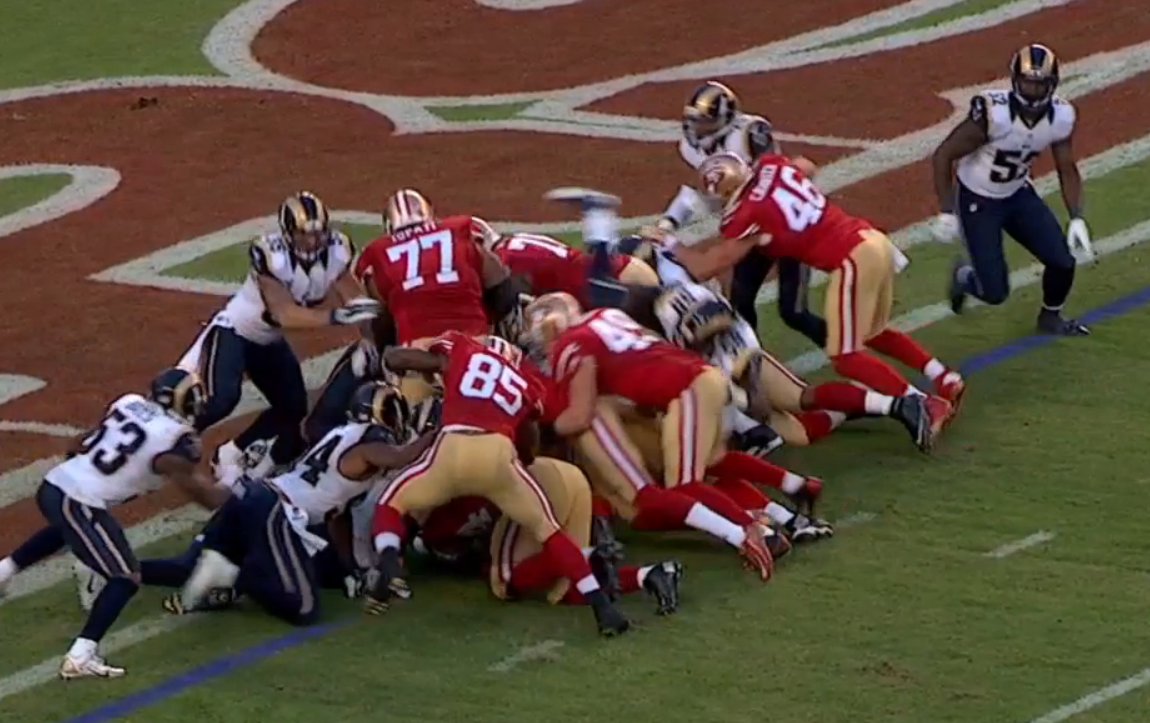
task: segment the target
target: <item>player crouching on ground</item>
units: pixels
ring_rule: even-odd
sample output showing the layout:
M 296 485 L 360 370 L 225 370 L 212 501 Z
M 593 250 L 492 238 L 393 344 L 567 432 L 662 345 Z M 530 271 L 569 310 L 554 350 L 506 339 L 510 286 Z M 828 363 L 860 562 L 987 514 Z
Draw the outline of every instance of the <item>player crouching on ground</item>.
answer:
M 411 597 L 399 557 L 407 532 L 404 515 L 434 509 L 460 496 L 481 496 L 495 503 L 502 513 L 531 533 L 557 570 L 586 597 L 593 610 L 601 634 L 612 637 L 628 630 L 630 622 L 611 605 L 578 545 L 564 532 L 543 490 L 525 465 L 532 463 L 539 434 L 535 421 L 541 411 L 540 389 L 527 380 L 519 367 L 523 353 L 502 338 L 486 337 L 483 341 L 452 331 L 431 343 L 427 351 L 393 348 L 384 356 L 388 368 L 442 374 L 444 394 L 443 424 L 431 448 L 420 459 L 395 477 L 376 505 L 373 541 L 378 557 L 379 580 L 368 594 L 367 613 L 385 613 L 393 599 Z
M 126 670 L 107 664 L 97 652 L 98 645 L 142 584 L 153 584 L 154 569 L 138 562 L 122 528 L 107 508 L 158 489 L 170 480 L 208 510 L 217 508 L 230 494 L 196 470 L 202 453 L 193 420 L 202 413 L 206 392 L 198 376 L 179 369 L 169 369 L 153 381 L 149 398 L 132 393 L 112 401 L 98 427 L 75 442 L 65 461 L 48 471 L 37 493 L 37 506 L 49 523 L 8 556 L 0 560 L 0 597 L 13 575 L 67 548 L 85 565 L 98 573 L 107 581 L 95 599 L 84 627 L 61 664 L 59 675 L 65 679 L 85 677 L 121 677 Z

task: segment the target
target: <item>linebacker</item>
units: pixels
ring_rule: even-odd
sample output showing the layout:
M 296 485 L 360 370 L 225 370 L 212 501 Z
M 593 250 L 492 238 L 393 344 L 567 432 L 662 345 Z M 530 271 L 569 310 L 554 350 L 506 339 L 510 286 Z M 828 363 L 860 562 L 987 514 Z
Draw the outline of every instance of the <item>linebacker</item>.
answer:
M 1003 232 L 1008 233 L 1045 266 L 1042 282 L 1043 302 L 1036 321 L 1039 332 L 1069 336 L 1089 335 L 1088 328 L 1060 313 L 1073 285 L 1076 263 L 1071 247 L 1077 247 L 1088 259 L 1093 257 L 1088 228 L 1083 218 L 1082 183 L 1072 146 L 1077 113 L 1072 105 L 1054 94 L 1059 81 L 1059 61 L 1045 45 L 1031 44 L 1017 51 L 1010 65 L 1012 90 L 988 90 L 973 96 L 967 118 L 954 128 L 933 154 L 934 182 L 941 212 L 934 220 L 932 232 L 940 242 L 962 237 L 968 258 L 956 261 L 950 282 L 950 302 L 955 314 L 962 311 L 967 295 L 996 306 L 1009 296 L 1009 273 L 1003 251 Z M 1049 146 L 1052 153 L 1070 219 L 1065 236 L 1054 214 L 1035 191 L 1030 175 L 1032 162 Z M 956 161 L 958 183 L 953 180 Z

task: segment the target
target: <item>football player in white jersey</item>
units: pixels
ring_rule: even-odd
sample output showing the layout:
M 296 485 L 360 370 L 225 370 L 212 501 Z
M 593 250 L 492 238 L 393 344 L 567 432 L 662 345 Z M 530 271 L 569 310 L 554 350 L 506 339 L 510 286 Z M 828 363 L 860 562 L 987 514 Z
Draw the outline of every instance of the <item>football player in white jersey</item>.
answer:
M 950 282 L 950 302 L 955 313 L 961 313 L 967 295 L 993 305 L 1004 303 L 1009 294 L 1009 272 L 1003 250 L 1003 232 L 1008 233 L 1043 264 L 1043 302 L 1036 321 L 1039 332 L 1076 337 L 1090 333 L 1084 325 L 1062 316 L 1062 309 L 1073 284 L 1076 262 L 1072 246 L 1091 259 L 1090 233 L 1083 217 L 1083 189 L 1072 144 L 1076 118 L 1074 106 L 1054 94 L 1059 81 L 1059 63 L 1053 51 L 1044 45 L 1029 44 L 1017 52 L 1010 65 L 1012 90 L 984 90 L 972 98 L 968 115 L 943 141 L 933 155 L 934 183 L 941 211 L 932 224 L 936 239 L 946 242 L 962 237 L 968 258 L 957 261 Z M 1056 217 L 1035 191 L 1030 176 L 1032 162 L 1049 147 L 1052 153 L 1070 219 L 1065 236 Z
M 58 674 L 65 679 L 85 677 L 121 677 L 125 669 L 108 665 L 98 653 L 98 644 L 142 584 L 149 584 L 149 570 L 138 562 L 121 526 L 107 508 L 161 488 L 166 480 L 175 483 L 202 506 L 215 510 L 230 494 L 196 470 L 200 457 L 200 442 L 192 420 L 200 413 L 207 393 L 197 375 L 178 369 L 168 369 L 153 381 L 149 398 L 131 392 L 110 403 L 100 425 L 77 441 L 67 459 L 48 471 L 36 495 L 37 505 L 49 524 L 0 561 L 0 594 L 15 574 L 67 548 L 85 565 L 108 580 L 93 603 L 84 627 L 63 660 Z
M 700 85 L 689 98 L 682 111 L 683 136 L 678 145 L 680 156 L 691 169 L 697 169 L 708 156 L 721 152 L 734 153 L 749 163 L 777 145 L 770 122 L 764 117 L 741 112 L 739 97 L 725 84 L 712 80 Z M 773 264 L 777 268 L 778 286 L 777 312 L 787 326 L 798 331 L 821 347 L 825 345 L 826 321 L 806 307 L 810 269 L 791 259 L 772 259 L 764 254 L 750 254 L 734 268 L 730 292 L 731 302 L 742 317 L 756 330 L 758 323 L 755 299 Z M 712 208 L 713 204 L 691 186 L 682 185 L 657 225 L 664 231 L 674 232 L 688 224 L 700 208 Z
M 313 527 L 336 521 L 356 496 L 366 494 L 377 476 L 411 463 L 428 448 L 435 437 L 428 435 L 408 445 L 408 406 L 395 386 L 381 382 L 368 382 L 354 393 L 349 423 L 330 432 L 283 473 L 266 481 L 248 480 L 236 487 L 236 495 L 219 511 L 217 522 L 205 529 L 200 558 L 180 594 L 178 604 L 165 605 L 170 612 L 187 612 L 200 609 L 205 597 L 214 590 L 234 586 L 236 593 L 252 599 L 267 611 L 294 625 L 310 625 L 318 620 L 317 574 L 313 557 L 335 539 L 346 572 L 356 578 L 349 524 L 338 525 L 327 534 L 318 534 Z
M 271 404 L 241 434 L 216 450 L 217 475 L 232 480 L 239 474 L 243 451 L 255 441 L 276 438 L 269 455 L 269 466 L 285 464 L 298 456 L 305 446 L 300 427 L 307 412 L 307 396 L 299 361 L 283 334 L 285 329 L 303 329 L 368 322 L 380 313 L 380 304 L 366 296 L 351 271 L 355 249 L 349 238 L 329 226 L 329 212 L 321 200 L 310 192 L 301 192 L 287 198 L 278 209 L 279 232 L 263 236 L 249 244 L 250 268 L 240 289 L 210 321 L 176 366 L 200 374 L 209 393 L 204 413 L 195 421 L 201 431 L 226 418 L 239 403 L 245 374 Z

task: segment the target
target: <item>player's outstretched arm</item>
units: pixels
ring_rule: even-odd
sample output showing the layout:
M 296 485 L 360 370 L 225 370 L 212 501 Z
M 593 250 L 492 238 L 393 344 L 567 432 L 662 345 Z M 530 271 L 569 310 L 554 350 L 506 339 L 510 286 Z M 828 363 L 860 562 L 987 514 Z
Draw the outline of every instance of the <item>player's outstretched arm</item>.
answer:
M 588 357 L 584 357 L 568 382 L 568 405 L 556 419 L 553 426 L 557 434 L 567 437 L 579 434 L 590 427 L 595 414 L 595 407 L 598 396 L 596 376 L 597 372 L 594 360 Z
M 1069 215 L 1071 219 L 1082 218 L 1084 201 L 1083 194 L 1083 185 L 1073 145 L 1073 133 L 1066 138 L 1051 145 L 1051 149 L 1057 173 L 1059 178 L 1062 197 Z
M 216 484 L 212 478 L 198 469 L 200 458 L 199 441 L 189 434 L 183 436 L 172 449 L 154 457 L 152 464 L 153 470 L 170 480 L 180 488 L 194 501 L 209 510 L 216 510 L 232 495 L 228 489 Z
M 932 156 L 933 182 L 940 211 L 944 213 L 952 213 L 954 190 L 954 164 L 963 157 L 975 151 L 989 141 L 988 131 L 989 122 L 985 97 L 978 95 L 973 98 L 966 118 L 954 128 L 935 150 Z
M 445 363 L 445 357 L 435 353 L 412 348 L 392 347 L 384 352 L 384 364 L 388 369 L 398 372 L 412 371 L 426 373 L 437 373 L 442 371 Z
M 357 446 L 353 451 L 365 463 L 378 470 L 392 470 L 405 467 L 412 463 L 431 447 L 438 433 L 433 431 L 425 434 L 412 443 L 401 446 L 392 445 L 382 442 L 368 442 Z

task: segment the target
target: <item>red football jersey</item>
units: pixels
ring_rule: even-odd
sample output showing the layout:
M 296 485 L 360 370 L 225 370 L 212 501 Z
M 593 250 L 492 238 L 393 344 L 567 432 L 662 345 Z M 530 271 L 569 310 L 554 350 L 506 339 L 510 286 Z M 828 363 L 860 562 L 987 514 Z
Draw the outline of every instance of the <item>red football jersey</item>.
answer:
M 591 261 L 591 255 L 551 237 L 525 233 L 520 233 L 502 238 L 493 250 L 513 274 L 521 274 L 530 277 L 531 293 L 537 296 L 553 292 L 566 292 L 586 305 L 587 278 Z M 615 255 L 612 259 L 612 275 L 617 278 L 627 263 L 627 256 Z
M 483 260 L 473 238 L 471 216 L 453 216 L 401 230 L 372 242 L 357 261 L 356 274 L 367 283 L 372 283 L 394 319 L 399 344 L 406 344 L 418 339 L 435 337 L 453 329 L 472 335 L 485 334 L 490 326 L 483 301 Z
M 770 241 L 761 249 L 772 256 L 794 258 L 808 265 L 828 272 L 837 269 L 862 240 L 860 232 L 874 228 L 868 222 L 848 214 L 827 199 L 815 186 L 787 157 L 775 154 L 761 156 L 754 166 L 752 179 L 728 205 L 723 214 L 719 231 L 727 238 L 742 238 L 765 233 Z
M 597 369 L 597 386 L 600 394 L 620 396 L 638 405 L 663 409 L 681 394 L 708 365 L 700 355 L 679 348 L 663 340 L 618 309 L 601 309 L 586 314 L 562 333 L 551 351 L 551 362 L 557 381 L 566 383 L 574 373 L 583 358 L 590 357 L 595 361 Z
M 428 550 L 442 557 L 453 558 L 463 555 L 476 539 L 486 543 L 501 513 L 498 507 L 481 497 L 466 496 L 454 499 L 430 512 L 420 529 L 420 537 Z
M 537 417 L 542 411 L 542 389 L 514 364 L 467 335 L 457 332 L 449 332 L 431 343 L 429 351 L 446 355 L 447 362 L 442 373 L 444 389 L 443 425 L 463 425 L 501 434 L 515 441 L 519 427 L 524 421 Z
M 568 407 L 566 387 L 547 375 L 535 362 L 525 358 L 521 365 L 521 369 L 527 377 L 541 389 L 542 409 L 540 416 L 540 421 L 547 424 L 553 424 L 556 418 Z

